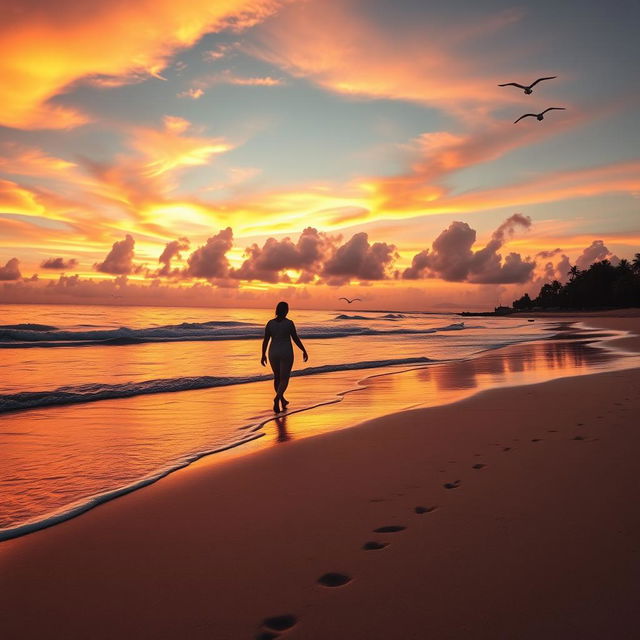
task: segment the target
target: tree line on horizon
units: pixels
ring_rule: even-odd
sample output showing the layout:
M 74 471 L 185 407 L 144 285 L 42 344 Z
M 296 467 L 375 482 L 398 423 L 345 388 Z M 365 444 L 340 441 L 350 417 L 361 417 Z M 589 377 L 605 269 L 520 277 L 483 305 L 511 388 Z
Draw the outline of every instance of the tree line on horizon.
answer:
M 640 253 L 636 253 L 633 260 L 621 259 L 615 267 L 608 259 L 592 263 L 588 269 L 580 269 L 574 265 L 568 272 L 569 280 L 564 284 L 556 280 L 542 286 L 537 297 L 532 299 L 527 292 L 520 298 L 513 301 L 513 310 L 528 310 L 536 308 L 557 308 L 578 309 L 640 307 Z

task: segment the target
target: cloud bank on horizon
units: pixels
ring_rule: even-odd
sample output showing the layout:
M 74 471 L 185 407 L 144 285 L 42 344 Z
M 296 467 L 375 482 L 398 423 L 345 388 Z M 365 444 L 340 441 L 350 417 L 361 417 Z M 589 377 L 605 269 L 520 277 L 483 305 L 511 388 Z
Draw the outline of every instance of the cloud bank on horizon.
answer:
M 437 305 L 464 294 L 471 303 L 493 304 L 498 289 L 507 295 L 563 275 L 567 265 L 632 256 L 640 244 L 639 214 L 640 174 L 638 110 L 640 91 L 630 83 L 639 47 L 633 32 L 640 10 L 628 4 L 607 12 L 599 3 L 570 1 L 560 7 L 546 0 L 521 9 L 500 0 L 464 1 L 439 10 L 410 0 L 242 0 L 116 3 L 97 0 L 80 13 L 73 2 L 9 1 L 0 30 L 0 275 L 0 301 L 77 296 L 108 303 L 115 287 L 137 287 L 148 301 L 190 300 L 184 289 L 209 287 L 239 302 L 258 302 L 283 286 L 313 307 L 333 298 L 336 287 L 367 286 L 367 298 L 391 296 L 397 305 L 414 305 L 417 290 L 426 305 Z M 512 115 L 561 102 L 570 108 L 552 120 L 511 126 Z M 499 81 L 559 75 L 530 96 L 497 88 Z M 577 9 L 583 17 L 582 27 L 572 19 Z

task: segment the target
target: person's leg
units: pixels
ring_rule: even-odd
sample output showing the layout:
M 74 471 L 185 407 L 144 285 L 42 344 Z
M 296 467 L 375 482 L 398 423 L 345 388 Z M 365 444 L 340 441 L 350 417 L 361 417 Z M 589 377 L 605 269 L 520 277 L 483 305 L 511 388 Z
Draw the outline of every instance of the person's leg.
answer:
M 274 405 L 273 409 L 277 414 L 280 410 L 280 401 L 278 389 L 280 384 L 281 378 L 281 363 L 280 358 L 275 357 L 270 354 L 269 359 L 270 364 L 274 375 L 274 379 L 273 383 L 276 394 L 274 398 Z
M 279 383 L 277 389 L 277 395 L 284 401 L 285 407 L 287 403 L 288 405 L 288 401 L 284 400 L 284 393 L 287 389 L 293 364 L 293 358 L 283 358 L 280 360 Z

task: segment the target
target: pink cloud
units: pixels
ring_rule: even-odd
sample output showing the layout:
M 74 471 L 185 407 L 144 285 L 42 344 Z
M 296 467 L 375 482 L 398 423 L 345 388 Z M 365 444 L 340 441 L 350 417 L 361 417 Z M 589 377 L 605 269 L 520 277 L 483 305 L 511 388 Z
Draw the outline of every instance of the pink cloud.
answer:
M 135 241 L 131 235 L 127 234 L 124 240 L 116 241 L 103 262 L 94 265 L 96 270 L 105 273 L 122 275 L 136 272 L 139 269 L 133 264 Z
M 192 253 L 188 260 L 187 275 L 208 279 L 225 278 L 229 275 L 229 262 L 225 254 L 231 249 L 233 242 L 233 233 L 231 228 L 227 227 L 208 239 L 205 245 L 201 246 Z
M 354 234 L 346 243 L 335 249 L 333 254 L 324 264 L 321 276 L 331 285 L 339 285 L 348 283 L 353 279 L 364 281 L 381 280 L 391 277 L 391 268 L 393 263 L 398 256 L 395 245 L 382 242 L 369 243 L 368 234 L 364 232 Z
M 262 247 L 254 244 L 245 250 L 246 258 L 240 268 L 232 271 L 232 277 L 244 280 L 259 280 L 273 283 L 290 281 L 289 277 L 284 271 L 289 270 L 300 271 L 299 282 L 310 282 L 320 270 L 323 261 L 327 259 L 339 239 L 317 231 L 314 227 L 307 227 L 300 235 L 296 243 L 292 242 L 288 236 L 279 241 L 272 237 L 267 239 Z
M 411 280 L 427 277 L 436 277 L 447 281 L 458 282 L 465 281 L 480 284 L 501 284 L 527 282 L 531 277 L 536 263 L 527 258 L 523 260 L 519 253 L 511 252 L 503 259 L 498 252 L 510 236 L 519 228 L 528 229 L 531 225 L 531 219 L 520 214 L 514 214 L 502 223 L 493 233 L 491 239 L 484 248 L 476 250 L 472 249 L 476 239 L 476 231 L 464 222 L 453 222 L 434 240 L 431 251 L 425 250 L 415 255 L 412 261 L 412 265 L 403 272 L 403 278 Z
M 575 261 L 575 264 L 581 269 L 587 269 L 592 263 L 604 260 L 608 260 L 614 263 L 618 262 L 619 258 L 609 251 L 602 240 L 594 240 L 589 246 L 585 248 Z
M 75 268 L 78 264 L 78 260 L 74 258 L 71 258 L 67 260 L 61 257 L 55 258 L 50 258 L 43 261 L 40 265 L 43 269 L 62 270 L 67 270 Z
M 18 259 L 14 257 L 8 260 L 4 266 L 0 266 L 0 281 L 6 281 L 19 280 L 21 277 L 20 267 L 20 263 Z

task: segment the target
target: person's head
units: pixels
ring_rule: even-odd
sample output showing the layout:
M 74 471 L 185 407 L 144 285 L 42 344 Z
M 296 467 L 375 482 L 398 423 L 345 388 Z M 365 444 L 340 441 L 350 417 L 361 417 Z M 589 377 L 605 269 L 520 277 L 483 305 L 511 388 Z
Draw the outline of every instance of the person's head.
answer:
M 289 308 L 288 302 L 282 301 L 277 304 L 275 311 L 276 317 L 280 318 L 284 318 L 288 314 Z

